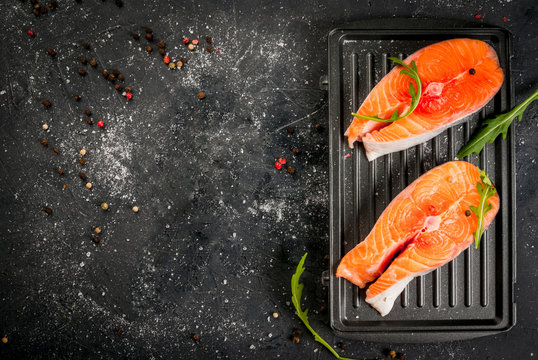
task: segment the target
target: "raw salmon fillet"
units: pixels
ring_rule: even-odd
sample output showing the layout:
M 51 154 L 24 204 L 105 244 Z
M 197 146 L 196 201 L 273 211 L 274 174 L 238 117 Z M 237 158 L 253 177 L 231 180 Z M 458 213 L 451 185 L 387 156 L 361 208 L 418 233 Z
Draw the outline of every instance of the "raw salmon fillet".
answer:
M 422 85 L 421 99 L 416 109 L 408 116 L 390 123 L 378 122 L 355 117 L 345 134 L 348 138 L 348 143 L 351 148 L 355 141 L 363 141 L 367 156 L 370 161 L 384 154 L 402 150 L 426 141 L 439 134 L 445 129 L 462 121 L 467 116 L 481 109 L 499 90 L 503 82 L 503 72 L 499 65 L 498 57 L 494 49 L 483 41 L 465 38 L 448 40 L 433 44 L 419 50 L 403 61 L 409 65 L 414 59 Z M 386 119 L 397 109 L 399 114 L 405 113 L 410 107 L 411 97 L 408 93 L 410 81 L 416 87 L 415 82 L 409 76 L 400 74 L 403 66 L 397 66 L 390 71 L 373 89 L 356 112 L 361 115 L 377 116 Z
M 469 217 L 465 214 L 471 205 L 478 206 L 480 199 L 476 184 L 480 181 L 479 168 L 465 161 L 452 161 L 436 167 L 421 176 L 395 197 L 383 212 L 367 237 L 343 257 L 337 269 L 336 276 L 345 278 L 361 288 L 365 287 L 367 283 L 377 279 L 368 289 L 366 300 L 384 316 L 391 310 L 395 300 L 409 282 L 415 277 L 429 272 L 453 259 L 474 241 L 473 233 L 477 225 L 477 217 L 472 211 Z M 499 208 L 499 197 L 496 192 L 487 202 L 493 207 L 484 215 L 484 229 L 491 223 Z

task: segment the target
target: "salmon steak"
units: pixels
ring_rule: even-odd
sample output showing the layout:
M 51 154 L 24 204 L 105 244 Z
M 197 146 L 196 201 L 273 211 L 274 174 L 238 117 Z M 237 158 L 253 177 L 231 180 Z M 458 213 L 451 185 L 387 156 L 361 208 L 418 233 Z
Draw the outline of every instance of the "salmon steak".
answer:
M 481 198 L 476 185 L 481 182 L 479 168 L 465 161 L 452 161 L 436 167 L 421 176 L 395 197 L 383 212 L 367 237 L 343 257 L 337 269 L 336 276 L 344 278 L 363 289 L 367 283 L 375 281 L 366 292 L 366 301 L 370 304 L 383 316 L 389 313 L 395 300 L 405 287 L 413 278 L 427 273 L 449 262 L 473 242 L 478 220 L 474 212 L 469 210 L 471 206 L 478 206 Z M 498 212 L 500 200 L 497 192 L 486 201 L 493 207 L 485 213 L 483 220 L 484 231 Z
M 422 88 L 420 100 L 412 113 L 407 116 L 392 122 L 382 122 L 355 117 L 345 133 L 350 147 L 357 141 L 363 142 L 368 160 L 372 160 L 385 154 L 405 149 L 424 142 L 438 135 L 448 127 L 453 126 L 463 121 L 468 116 L 484 107 L 502 86 L 504 76 L 495 50 L 485 42 L 473 39 L 459 38 L 444 41 L 427 46 L 417 51 L 403 61 L 408 65 L 415 61 Z M 401 116 L 410 109 L 412 97 L 409 92 L 410 83 L 417 89 L 415 80 L 400 72 L 404 66 L 396 66 L 374 87 L 357 111 L 358 115 L 376 116 L 387 120 L 396 109 Z

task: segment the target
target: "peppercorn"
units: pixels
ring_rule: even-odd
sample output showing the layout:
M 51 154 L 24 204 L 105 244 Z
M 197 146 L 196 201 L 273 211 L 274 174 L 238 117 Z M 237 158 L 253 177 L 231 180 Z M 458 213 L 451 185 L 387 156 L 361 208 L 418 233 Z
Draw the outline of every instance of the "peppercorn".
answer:
M 48 55 L 52 57 L 56 56 L 56 51 L 53 49 L 51 48 L 47 50 Z
M 177 61 L 176 65 L 178 66 L 176 67 L 182 68 L 183 67 L 183 63 L 181 61 Z
M 149 45 L 147 45 L 146 48 L 145 48 L 148 53 L 151 53 L 152 51 L 152 47 Z
M 131 87 L 127 86 L 124 88 L 125 91 L 129 93 L 129 92 L 133 92 L 132 91 Z
M 55 10 L 57 6 L 57 2 L 53 0 L 54 1 L 51 1 L 48 5 L 48 6 L 51 11 Z
M 475 75 L 476 74 L 476 70 L 473 68 L 472 67 L 469 71 L 470 76 L 471 75 Z
M 112 69 L 112 73 L 116 76 L 120 74 L 120 72 L 117 68 L 113 68 L 115 69 Z
M 52 104 L 50 100 L 49 99 L 46 99 L 42 100 L 42 103 L 45 108 L 50 108 Z
M 152 29 L 149 27 L 145 27 L 145 32 L 148 33 L 152 33 Z
M 151 33 L 147 33 L 146 32 L 145 37 L 148 41 L 152 41 L 153 39 L 153 34 Z
M 176 65 L 174 62 L 170 62 L 168 65 L 170 69 L 175 69 Z
M 97 125 L 99 126 L 97 127 L 103 128 L 104 127 L 104 123 L 101 119 L 100 121 L 98 121 Z
M 321 132 L 323 129 L 322 125 L 318 123 L 314 125 L 315 129 L 319 132 Z
M 102 73 L 102 76 L 105 78 L 107 78 L 109 74 L 110 73 L 106 70 L 105 69 Z
M 43 14 L 47 13 L 48 11 L 49 10 L 45 7 L 41 7 L 40 9 L 40 13 Z
M 75 101 L 79 101 L 81 98 L 82 97 L 78 94 L 74 94 L 73 96 Z
M 89 49 L 90 47 L 90 45 L 88 43 L 84 42 L 83 44 L 82 42 L 82 47 L 85 49 Z
M 465 213 L 465 214 L 467 217 L 471 215 L 471 211 L 470 210 L 466 210 Z
M 87 59 L 85 57 L 81 57 L 80 60 L 82 64 L 86 64 L 87 63 Z
M 301 152 L 300 151 L 298 147 L 294 147 L 292 150 L 293 153 L 297 155 Z
M 166 53 L 164 48 L 160 48 L 158 51 L 160 55 L 164 56 L 165 54 Z
M 108 81 L 114 81 L 115 79 L 115 75 L 111 74 L 109 74 L 107 78 Z
M 79 176 L 82 180 L 86 180 L 87 177 L 85 173 L 83 172 L 79 172 Z
M 121 0 L 115 0 L 115 3 L 118 8 L 121 8 L 123 5 L 123 1 Z
M 196 334 L 194 334 L 193 333 L 192 338 L 195 342 L 198 342 L 200 339 L 200 335 Z
M 64 172 L 63 169 L 59 168 L 57 168 L 57 173 L 61 175 L 63 175 Z
M 92 114 L 91 110 L 87 109 L 85 109 L 84 112 L 85 115 L 89 116 L 93 115 Z
M 8 342 L 8 338 L 7 337 L 3 337 L 2 339 L 2 343 L 6 344 Z
M 119 74 L 117 77 L 118 80 L 123 81 L 124 81 L 124 75 L 123 74 Z
M 201 100 L 205 98 L 205 93 L 203 92 L 199 92 L 197 95 L 197 97 Z
M 139 207 L 135 205 L 135 206 L 132 207 L 132 211 L 136 213 L 138 213 L 139 209 Z
M 54 147 L 53 150 L 56 154 L 59 154 L 60 150 L 58 148 Z
M 211 44 L 212 42 L 212 37 L 208 36 L 206 36 L 206 39 L 205 39 L 207 43 Z
M 195 47 L 193 44 L 189 44 L 188 47 L 188 48 L 190 51 L 194 51 Z
M 180 59 L 183 64 L 186 64 L 187 62 L 187 58 L 185 57 L 183 57 Z
M 165 42 L 162 40 L 160 40 L 157 45 L 158 45 L 159 48 L 164 48 L 165 46 Z
M 295 172 L 295 170 L 292 166 L 288 166 L 287 169 L 288 173 L 292 174 L 292 176 Z
M 402 353 L 398 353 L 397 355 L 397 359 L 399 360 L 403 360 L 405 359 L 405 355 Z
M 79 68 L 77 71 L 79 75 L 84 76 L 86 75 L 86 71 L 82 68 Z
M 117 83 L 119 84 L 117 84 L 113 87 L 118 91 L 122 91 L 123 88 L 121 84 Z
M 134 40 L 138 40 L 137 41 L 140 39 L 140 35 L 137 33 L 133 33 L 132 35 Z
M 293 336 L 292 339 L 293 343 L 299 344 L 298 343 L 300 342 L 300 338 L 297 336 Z
M 78 161 L 80 165 L 84 165 L 86 164 L 86 160 L 84 158 L 80 158 Z
M 100 206 L 102 210 L 106 210 L 105 211 L 109 209 L 109 205 L 105 202 L 102 202 Z
M 81 156 L 85 156 L 87 152 L 86 151 L 85 149 L 81 149 L 79 152 Z
M 41 139 L 41 145 L 45 146 L 44 147 L 48 146 L 48 144 L 47 140 L 43 139 L 42 141 Z
M 287 127 L 287 129 L 286 129 L 288 134 L 293 134 L 294 132 L 294 128 L 292 127 Z
M 34 8 L 33 13 L 36 17 L 40 15 L 40 14 L 39 10 L 35 9 Z
M 99 238 L 97 236 L 93 236 L 92 239 L 93 242 L 97 244 L 99 243 Z
M 208 44 L 205 48 L 206 51 L 208 52 L 212 52 L 213 50 L 213 46 L 209 45 Z
M 293 331 L 293 335 L 298 336 L 300 336 L 302 334 L 302 330 L 298 328 L 294 328 Z
M 93 185 L 92 184 L 91 182 L 87 182 L 85 186 L 86 186 L 87 189 L 91 189 Z
M 48 131 L 49 126 L 47 124 L 43 124 L 42 127 L 42 129 L 46 131 L 47 129 Z
M 342 342 L 338 342 L 337 345 L 340 349 L 344 350 L 346 348 L 346 344 Z
M 388 356 L 388 358 L 394 359 L 396 356 L 396 352 L 394 350 L 390 350 L 387 356 Z
M 101 228 L 99 227 L 95 227 L 94 232 L 97 234 L 101 233 Z
M 169 56 L 164 56 L 163 61 L 166 65 L 167 64 L 170 63 L 170 59 Z
M 88 118 L 90 119 L 87 119 L 86 121 L 88 125 L 92 125 L 93 123 L 92 119 Z
M 95 67 L 97 66 L 97 61 L 95 59 L 91 59 L 89 62 L 90 66 Z
M 43 210 L 44 211 L 49 215 L 53 214 L 52 213 L 52 209 L 49 207 L 44 207 Z

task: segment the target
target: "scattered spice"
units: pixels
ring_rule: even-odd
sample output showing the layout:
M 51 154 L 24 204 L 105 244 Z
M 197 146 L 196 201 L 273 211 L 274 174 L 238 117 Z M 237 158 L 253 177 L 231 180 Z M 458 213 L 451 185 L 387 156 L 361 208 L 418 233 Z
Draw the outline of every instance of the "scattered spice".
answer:
M 105 78 L 107 78 L 109 74 L 107 70 L 105 70 L 102 72 L 102 76 Z
M 292 127 L 287 127 L 286 129 L 288 134 L 293 134 L 294 132 L 294 128 Z
M 208 44 L 205 48 L 206 51 L 208 52 L 212 52 L 213 50 L 213 46 L 209 45 Z
M 300 154 L 300 151 L 298 147 L 294 147 L 292 150 L 292 152 L 296 155 Z
M 324 129 L 323 128 L 321 124 L 317 123 L 314 125 L 314 126 L 317 131 L 320 132 Z
M 126 93 L 127 92 L 131 92 L 132 91 L 131 87 L 127 86 L 125 88 Z
M 86 121 L 88 125 L 93 125 L 93 123 L 92 119 L 88 118 Z
M 183 64 L 186 64 L 187 62 L 187 58 L 185 57 L 183 57 L 180 59 Z
M 86 186 L 87 189 L 91 189 L 93 186 L 91 182 L 87 182 L 85 186 Z
M 348 158 L 351 156 L 350 153 L 348 153 L 345 155 L 347 159 Z
M 118 85 L 117 83 L 114 87 L 117 91 L 121 91 L 123 90 L 123 86 L 122 85 L 118 83 Z
M 79 152 L 81 156 L 85 156 L 87 152 L 86 151 L 85 149 L 81 149 Z
M 41 141 L 41 145 L 45 147 L 49 145 L 48 144 L 47 140 L 43 139 Z
M 475 17 L 475 19 L 480 19 L 484 16 L 481 14 L 476 14 Z
M 91 59 L 89 62 L 90 66 L 95 67 L 97 66 L 97 61 L 95 59 Z
M 48 131 L 49 126 L 47 124 L 43 124 L 42 127 L 42 129 L 46 131 L 47 129 Z
M 279 170 L 283 167 L 282 166 L 279 162 L 275 162 L 274 166 L 276 166 L 274 167 Z
M 89 116 L 93 115 L 92 114 L 91 110 L 87 109 L 86 109 L 83 111 L 85 115 Z
M 205 93 L 203 92 L 199 92 L 197 95 L 197 97 L 201 100 L 205 98 Z
M 399 360 L 403 360 L 405 359 L 405 355 L 402 353 L 398 353 L 397 355 L 397 359 Z
M 116 330 L 119 335 L 122 335 L 124 332 L 125 331 L 121 328 L 119 328 Z
M 297 336 L 293 336 L 292 338 L 292 342 L 297 344 L 300 343 L 300 338 Z
M 43 14 L 47 13 L 48 11 L 49 10 L 45 7 L 41 7 L 40 9 L 40 13 Z
M 8 342 L 8 338 L 7 337 L 3 337 L 2 339 L 2 343 L 6 344 Z
M 124 75 L 123 74 L 119 74 L 117 77 L 118 80 L 123 81 L 124 81 Z
M 123 1 L 121 0 L 115 0 L 115 3 L 118 8 L 121 8 L 123 5 Z
M 150 27 L 146 27 L 145 30 L 146 33 L 152 33 L 153 32 L 151 28 Z
M 86 73 L 85 69 L 82 68 L 78 68 L 77 73 L 82 76 L 85 76 L 86 74 Z
M 465 216 L 467 216 L 467 217 L 471 215 L 471 211 L 470 210 L 466 210 L 465 212 Z
M 145 36 L 148 41 L 152 41 L 153 40 L 153 36 L 152 33 L 146 33 Z
M 394 350 L 390 350 L 387 356 L 388 356 L 388 358 L 394 359 L 396 356 L 396 352 Z
M 193 44 L 189 44 L 188 47 L 188 48 L 190 51 L 194 51 L 195 48 Z
M 42 100 L 42 103 L 45 108 L 50 108 L 52 104 L 50 100 L 49 99 L 46 99 Z
M 135 205 L 135 206 L 132 207 L 132 211 L 136 213 L 138 213 L 139 209 L 139 207 Z
M 288 166 L 287 169 L 288 173 L 293 175 L 295 173 L 295 169 L 291 166 Z
M 148 53 L 151 53 L 153 49 L 152 48 L 150 45 L 147 45 L 146 48 L 145 48 Z
M 166 53 L 165 49 L 163 48 L 161 48 L 158 50 L 160 55 L 164 56 Z
M 109 74 L 107 78 L 107 80 L 112 82 L 113 80 L 114 82 L 115 76 L 114 74 L 113 74 Z
M 82 97 L 78 94 L 74 94 L 73 96 L 75 101 L 79 101 L 81 98 Z
M 44 211 L 49 215 L 51 215 L 53 211 L 52 210 L 50 207 L 43 207 L 43 211 Z
M 276 312 L 273 312 L 272 316 L 274 317 L 272 318 L 278 318 L 279 316 L 280 315 Z
M 81 57 L 80 60 L 82 64 L 86 64 L 87 63 L 87 59 L 85 57 Z
M 157 45 L 158 45 L 159 48 L 164 48 L 165 46 L 165 42 L 162 40 L 160 40 Z
M 91 46 L 87 43 L 86 42 L 82 43 L 82 46 L 83 48 L 88 50 L 90 47 Z
M 279 158 L 278 161 L 280 164 L 286 164 L 286 159 L 284 158 Z
M 472 67 L 469 71 L 470 76 L 471 75 L 475 75 L 476 74 L 476 70 L 473 68 Z
M 64 172 L 63 169 L 59 168 L 57 168 L 57 172 L 59 175 L 63 175 Z
M 133 33 L 132 35 L 134 40 L 138 40 L 137 41 L 140 39 L 140 35 L 137 33 Z
M 183 37 L 183 42 L 184 44 L 188 44 L 189 43 L 189 39 L 185 37 L 184 39 Z
M 79 172 L 79 176 L 82 180 L 86 180 L 87 177 L 85 173 L 83 172 Z
M 60 150 L 58 148 L 54 147 L 53 150 L 56 154 L 59 154 Z
M 507 22 L 508 20 L 506 16 L 503 17 L 503 22 Z
M 84 158 L 80 158 L 78 161 L 80 165 L 84 165 L 86 164 L 86 160 Z
M 52 57 L 56 56 L 56 51 L 53 49 L 51 48 L 47 50 L 47 54 Z
M 99 126 L 97 127 L 103 128 L 104 126 L 104 122 L 101 120 L 99 120 L 97 124 Z
M 104 202 L 100 204 L 101 209 L 106 211 L 107 210 L 109 209 L 109 205 L 105 202 Z
M 131 92 L 127 92 L 126 94 L 126 98 L 129 100 L 131 100 L 133 96 Z M 127 88 L 128 87 L 124 88 L 127 89 Z
M 181 61 L 177 61 L 177 67 L 182 68 L 183 66 L 183 62 Z
M 198 45 L 199 41 L 197 39 L 193 39 L 195 40 L 192 40 L 192 44 L 194 45 Z
M 200 335 L 196 334 L 194 334 L 193 333 L 192 338 L 195 342 L 198 342 L 200 339 Z
M 113 69 L 112 70 L 112 74 L 114 74 L 116 76 L 120 74 L 120 73 L 119 69 L 115 68 Z
M 28 29 L 30 30 L 26 30 L 28 31 L 26 32 L 28 36 L 33 38 L 35 36 L 35 32 L 31 29 Z
M 39 10 L 35 9 L 34 8 L 33 13 L 36 17 L 39 16 L 40 13 Z
M 164 63 L 168 64 L 170 63 L 170 59 L 169 56 L 164 56 L 164 57 L 163 59 Z
M 97 244 L 99 243 L 99 238 L 97 236 L 93 236 L 92 239 L 93 242 Z M 118 332 L 119 334 L 119 331 Z
M 294 328 L 292 332 L 294 336 L 300 336 L 302 334 L 302 330 L 298 328 Z
M 342 342 L 338 342 L 337 345 L 340 349 L 345 350 L 346 346 L 346 344 Z
M 207 36 L 205 40 L 206 40 L 207 43 L 211 44 L 212 42 L 212 37 L 208 36 Z
M 101 228 L 99 227 L 95 227 L 94 232 L 97 234 L 101 233 Z
M 170 69 L 175 69 L 176 65 L 174 62 L 170 62 L 168 65 Z

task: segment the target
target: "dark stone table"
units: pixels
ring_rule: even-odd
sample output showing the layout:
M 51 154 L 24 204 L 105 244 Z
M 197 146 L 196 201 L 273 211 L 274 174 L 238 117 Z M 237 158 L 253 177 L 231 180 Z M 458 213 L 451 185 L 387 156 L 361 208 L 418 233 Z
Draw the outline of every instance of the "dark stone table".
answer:
M 331 344 L 344 343 L 343 356 L 381 358 L 387 348 L 405 353 L 407 359 L 531 359 L 538 354 L 536 271 L 538 144 L 538 106 L 533 104 L 517 127 L 518 281 L 515 287 L 519 322 L 510 332 L 471 341 L 429 344 L 395 344 L 354 342 L 334 337 L 327 322 L 327 291 L 319 283 L 328 249 L 328 168 L 327 93 L 319 88 L 319 77 L 327 73 L 326 35 L 340 23 L 371 18 L 396 17 L 426 17 L 468 20 L 507 27 L 514 35 L 513 73 L 518 102 L 530 94 L 538 79 L 538 8 L 535 1 L 452 1 L 268 2 L 244 1 L 125 1 L 121 7 L 111 0 L 59 1 L 57 9 L 34 17 L 30 1 L 4 1 L 0 8 L 0 28 L 3 35 L 0 68 L 0 227 L 0 335 L 9 341 L 0 345 L 0 358 L 124 359 L 331 359 L 331 355 L 303 331 L 299 345 L 289 340 L 294 327 L 304 329 L 290 303 L 290 278 L 300 257 L 308 250 L 305 295 L 312 325 Z M 124 78 L 122 87 L 131 86 L 133 97 L 130 101 L 100 74 L 117 68 Z M 170 70 L 159 53 L 158 40 L 164 40 L 171 60 L 187 59 L 183 67 Z M 193 53 L 182 43 L 183 36 L 200 40 Z M 280 156 L 288 161 L 280 172 L 273 164 Z M 145 40 L 145 26 L 152 28 L 153 42 Z M 79 163 L 81 148 L 86 150 L 85 165 Z M 44 98 L 52 101 L 49 109 L 41 105 Z M 110 206 L 106 212 L 99 207 L 104 201 Z M 57 55 L 46 54 L 50 47 Z

